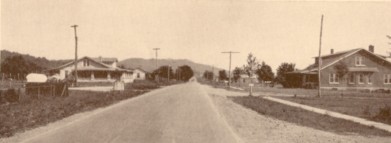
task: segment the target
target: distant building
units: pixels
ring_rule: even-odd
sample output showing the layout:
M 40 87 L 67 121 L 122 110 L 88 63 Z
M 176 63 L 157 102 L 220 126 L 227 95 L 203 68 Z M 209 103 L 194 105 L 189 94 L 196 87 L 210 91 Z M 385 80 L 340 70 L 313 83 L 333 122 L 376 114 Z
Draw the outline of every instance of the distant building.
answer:
M 240 78 L 238 80 L 240 84 L 245 84 L 256 83 L 260 82 L 258 80 L 258 76 L 257 74 L 253 74 L 251 77 L 247 74 L 240 74 Z
M 133 75 L 132 75 L 134 80 L 145 80 L 146 78 L 147 72 L 141 69 L 141 68 L 137 68 L 132 70 L 133 71 Z
M 334 50 L 332 49 L 330 54 L 326 55 L 320 57 L 322 62 L 321 67 L 321 76 L 320 80 L 321 84 L 321 88 L 326 89 L 367 89 L 372 90 L 381 89 L 385 89 L 387 90 L 391 88 L 391 62 L 389 62 L 385 56 L 379 55 L 374 53 L 374 46 L 370 45 L 368 50 L 362 49 L 355 49 L 334 53 Z M 302 70 L 295 71 L 287 74 L 287 78 L 291 83 L 293 87 L 301 87 L 316 88 L 318 85 L 318 57 L 315 57 L 315 63 Z
M 133 72 L 130 70 L 119 68 L 117 66 L 118 60 L 115 58 L 106 58 L 100 57 L 96 58 L 84 57 L 77 60 L 77 66 L 78 82 L 113 82 L 116 80 L 121 80 L 125 82 L 133 82 Z M 65 79 L 72 75 L 74 71 L 74 61 L 68 63 L 53 69 L 48 70 L 50 75 L 55 75 L 55 74 L 59 75 L 60 79 Z

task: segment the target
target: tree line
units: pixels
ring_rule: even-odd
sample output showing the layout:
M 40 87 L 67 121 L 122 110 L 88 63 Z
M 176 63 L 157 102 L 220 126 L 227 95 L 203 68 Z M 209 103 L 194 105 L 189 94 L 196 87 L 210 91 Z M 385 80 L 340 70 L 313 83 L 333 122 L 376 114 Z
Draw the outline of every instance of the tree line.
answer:
M 288 80 L 286 79 L 287 73 L 291 72 L 295 70 L 295 64 L 293 63 L 286 63 L 288 62 L 281 63 L 277 69 L 277 74 L 275 75 L 272 69 L 267 63 L 263 61 L 260 64 L 259 62 L 255 56 L 251 53 L 250 52 L 247 58 L 246 63 L 246 64 L 241 67 L 235 67 L 232 73 L 232 81 L 230 82 L 237 82 L 241 79 L 243 75 L 247 75 L 249 78 L 256 77 L 259 82 L 266 82 L 266 81 L 270 82 L 274 84 L 280 84 L 285 87 L 289 87 L 292 83 Z M 208 80 L 212 80 L 217 79 L 221 81 L 228 80 L 228 75 L 226 70 L 222 70 L 218 71 L 218 73 L 217 77 L 214 77 L 214 73 L 208 70 L 203 73 L 203 77 Z
M 157 69 L 153 71 L 151 75 L 152 75 L 152 79 L 156 79 L 155 80 L 159 78 L 159 79 L 163 78 L 168 79 L 175 79 L 184 81 L 188 81 L 190 78 L 194 76 L 194 72 L 192 68 L 191 67 L 187 65 L 182 65 L 184 66 L 180 66 L 174 71 L 171 66 L 161 66 Z

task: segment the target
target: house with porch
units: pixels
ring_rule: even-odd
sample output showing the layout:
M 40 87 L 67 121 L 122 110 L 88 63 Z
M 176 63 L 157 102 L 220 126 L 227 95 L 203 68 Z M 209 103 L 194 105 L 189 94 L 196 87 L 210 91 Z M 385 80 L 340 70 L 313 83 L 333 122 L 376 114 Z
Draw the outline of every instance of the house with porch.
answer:
M 391 62 L 387 60 L 387 57 L 374 53 L 374 46 L 370 45 L 368 50 L 360 48 L 334 53 L 333 48 L 329 55 L 320 56 L 321 61 L 320 74 L 321 89 L 342 89 L 365 90 L 373 90 L 382 89 L 387 90 L 391 89 Z M 318 71 L 319 57 L 315 57 L 315 63 L 302 70 L 298 70 L 287 74 L 286 80 L 291 82 L 291 87 L 318 88 Z
M 84 57 L 77 60 L 77 68 L 78 82 L 113 82 L 117 80 L 123 81 L 127 83 L 129 82 L 133 82 L 133 74 L 132 70 L 123 69 L 116 66 L 118 61 L 116 58 L 106 58 L 100 57 L 96 58 Z M 48 75 L 58 75 L 61 80 L 65 79 L 74 74 L 75 68 L 74 61 L 68 63 L 53 69 L 48 70 Z

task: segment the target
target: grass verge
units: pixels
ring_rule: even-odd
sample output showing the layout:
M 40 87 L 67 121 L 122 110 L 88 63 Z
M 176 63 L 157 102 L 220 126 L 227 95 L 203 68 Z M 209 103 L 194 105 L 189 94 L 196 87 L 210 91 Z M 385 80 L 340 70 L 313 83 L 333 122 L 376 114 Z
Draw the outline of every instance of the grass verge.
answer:
M 255 111 L 261 114 L 277 119 L 308 127 L 333 132 L 340 134 L 358 134 L 368 136 L 391 136 L 391 133 L 376 128 L 363 125 L 349 121 L 315 113 L 298 108 L 278 103 L 273 102 L 259 97 L 249 97 L 228 97 L 233 101 L 245 107 Z
M 339 97 L 323 96 L 321 97 L 295 97 L 297 98 L 291 97 L 276 97 L 278 98 L 310 106 L 328 110 L 337 112 L 358 117 L 364 118 L 370 120 L 385 123 L 391 125 L 391 97 L 385 98 L 386 97 L 381 98 L 377 97 Z
M 147 81 L 144 81 L 126 85 L 125 91 L 121 92 L 103 92 L 81 91 L 70 91 L 69 97 L 42 96 L 38 99 L 34 99 L 24 94 L 19 102 L 14 103 L 0 104 L 0 138 L 13 136 L 16 132 L 21 132 L 59 120 L 77 113 L 83 112 L 110 105 L 118 102 L 122 100 L 132 98 L 148 91 L 159 87 L 158 83 Z

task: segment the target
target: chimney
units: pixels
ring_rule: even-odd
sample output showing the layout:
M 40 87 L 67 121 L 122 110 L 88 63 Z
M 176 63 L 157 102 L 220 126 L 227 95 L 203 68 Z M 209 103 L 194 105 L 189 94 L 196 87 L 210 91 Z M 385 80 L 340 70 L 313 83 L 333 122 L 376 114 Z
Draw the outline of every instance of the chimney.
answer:
M 330 52 L 330 54 L 334 54 L 334 49 L 331 49 Z
M 102 58 L 103 57 L 99 56 L 99 60 L 102 64 Z
M 368 51 L 374 53 L 374 46 L 373 45 L 369 45 L 369 47 Z

